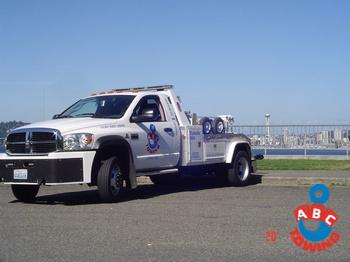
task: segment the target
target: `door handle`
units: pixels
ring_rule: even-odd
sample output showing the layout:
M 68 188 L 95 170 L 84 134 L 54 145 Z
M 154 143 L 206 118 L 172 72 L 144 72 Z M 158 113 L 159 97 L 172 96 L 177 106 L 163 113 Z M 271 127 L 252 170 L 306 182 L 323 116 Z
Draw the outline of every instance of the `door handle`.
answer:
M 168 133 L 174 132 L 173 131 L 173 129 L 171 128 L 164 128 L 164 131 Z

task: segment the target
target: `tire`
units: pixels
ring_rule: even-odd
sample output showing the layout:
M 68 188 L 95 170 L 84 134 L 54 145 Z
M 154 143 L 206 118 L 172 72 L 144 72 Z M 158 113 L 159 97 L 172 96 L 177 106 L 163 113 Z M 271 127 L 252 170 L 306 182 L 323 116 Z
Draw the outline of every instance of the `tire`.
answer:
M 203 134 L 210 134 L 212 131 L 212 125 L 211 120 L 207 117 L 203 117 L 202 119 L 201 117 L 199 124 L 202 125 L 203 129 Z
M 32 202 L 35 198 L 39 190 L 40 186 L 41 185 L 12 185 L 11 187 L 14 195 L 19 201 L 26 202 Z
M 215 118 L 212 123 L 212 127 L 214 135 L 215 134 L 224 134 L 225 132 L 225 126 L 224 122 L 221 118 L 217 117 L 219 118 Z
M 240 187 L 238 186 L 244 186 L 248 185 L 251 178 L 251 173 L 250 162 L 248 154 L 244 151 L 238 151 L 238 153 L 234 155 L 233 162 L 233 166 L 227 170 L 227 174 L 226 178 L 229 185 Z
M 123 189 L 123 177 L 122 168 L 117 157 L 111 157 L 104 161 L 101 166 L 98 173 L 97 178 L 97 182 L 98 192 L 101 200 L 107 202 L 113 202 L 117 201 L 122 193 Z

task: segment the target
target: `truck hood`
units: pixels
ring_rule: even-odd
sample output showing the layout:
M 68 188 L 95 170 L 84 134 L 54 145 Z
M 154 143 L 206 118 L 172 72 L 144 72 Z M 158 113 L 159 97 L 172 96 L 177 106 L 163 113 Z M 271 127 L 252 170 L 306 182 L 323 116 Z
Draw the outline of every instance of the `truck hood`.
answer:
M 33 128 L 48 128 L 55 129 L 59 130 L 62 134 L 69 133 L 80 130 L 90 128 L 108 125 L 116 125 L 121 122 L 116 119 L 108 119 L 86 118 L 65 118 L 63 119 L 58 119 L 35 123 L 18 128 L 18 129 Z

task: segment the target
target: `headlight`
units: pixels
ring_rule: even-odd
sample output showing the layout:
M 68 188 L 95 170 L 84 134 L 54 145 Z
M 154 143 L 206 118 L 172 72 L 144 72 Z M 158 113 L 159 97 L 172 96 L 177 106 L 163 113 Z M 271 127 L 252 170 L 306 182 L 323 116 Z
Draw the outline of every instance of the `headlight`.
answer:
M 87 150 L 92 148 L 93 144 L 93 136 L 92 134 L 84 133 L 81 133 L 77 134 L 71 134 L 63 136 L 63 148 L 65 151 L 80 150 Z

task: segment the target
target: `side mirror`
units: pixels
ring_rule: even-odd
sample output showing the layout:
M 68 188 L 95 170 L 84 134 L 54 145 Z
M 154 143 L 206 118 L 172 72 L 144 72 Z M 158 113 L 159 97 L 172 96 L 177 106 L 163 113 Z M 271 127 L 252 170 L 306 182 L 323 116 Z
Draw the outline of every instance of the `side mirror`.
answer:
M 56 114 L 51 118 L 53 119 L 57 119 L 60 115 L 61 114 Z
M 142 112 L 142 115 L 133 116 L 131 117 L 131 121 L 136 123 L 145 122 L 149 122 L 154 120 L 155 116 L 155 111 L 152 109 L 147 109 Z

